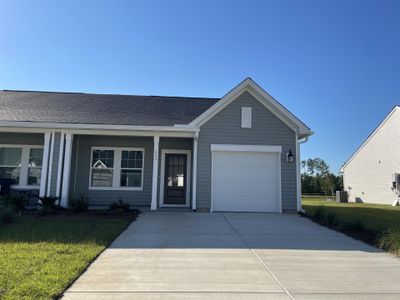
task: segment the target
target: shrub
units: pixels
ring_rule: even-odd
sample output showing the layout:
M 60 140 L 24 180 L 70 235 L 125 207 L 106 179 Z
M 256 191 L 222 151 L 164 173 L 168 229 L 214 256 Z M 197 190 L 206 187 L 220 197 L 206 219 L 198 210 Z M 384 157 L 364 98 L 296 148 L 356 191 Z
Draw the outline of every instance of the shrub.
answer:
M 69 204 L 69 209 L 74 212 L 83 212 L 88 210 L 88 208 L 89 198 L 83 194 L 82 194 L 78 196 L 73 196 Z
M 344 221 L 341 227 L 342 227 L 341 229 L 346 231 L 359 232 L 365 232 L 366 230 L 364 225 L 361 220 L 357 219 L 352 219 L 354 220 Z
M 393 253 L 397 255 L 400 255 L 400 230 L 396 229 L 390 229 L 386 231 L 378 238 L 377 242 L 377 246 L 385 250 Z
M 0 223 L 4 223 L 9 222 L 13 219 L 15 218 L 15 212 L 14 208 L 13 208 L 9 206 L 4 205 L 0 205 Z
M 323 208 L 322 207 L 318 207 L 314 212 L 313 216 L 312 217 L 314 220 L 319 221 L 324 221 L 324 216 L 325 212 Z
M 55 208 L 56 206 L 56 202 L 60 200 L 59 199 L 58 197 L 47 196 L 43 196 L 45 197 L 39 197 L 41 203 L 40 205 L 44 208 Z M 59 206 L 59 203 L 58 204 Z
M 326 214 L 325 218 L 325 222 L 327 225 L 328 226 L 333 227 L 337 226 L 339 222 L 338 221 L 336 215 L 333 213 L 330 213 Z
M 130 205 L 127 203 L 123 202 L 121 198 L 116 201 L 112 202 L 109 207 L 109 210 L 116 211 L 116 210 L 125 211 L 125 212 L 130 210 L 129 209 Z
M 17 192 L 16 192 L 3 196 L 2 201 L 2 202 L 4 206 L 14 210 L 17 212 L 20 212 L 24 210 L 26 205 L 28 202 L 29 198 L 29 194 L 25 193 Z

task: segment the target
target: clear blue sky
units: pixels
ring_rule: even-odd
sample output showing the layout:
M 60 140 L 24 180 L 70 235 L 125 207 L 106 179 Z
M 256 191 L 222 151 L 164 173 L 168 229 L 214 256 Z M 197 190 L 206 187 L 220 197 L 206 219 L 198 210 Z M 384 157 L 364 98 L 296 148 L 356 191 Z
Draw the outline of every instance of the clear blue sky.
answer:
M 315 131 L 315 135 L 303 146 L 302 158 L 321 157 L 329 163 L 333 171 L 337 171 L 341 165 L 390 110 L 395 105 L 400 103 L 400 1 L 318 1 L 142 1 L 36 1 L 0 0 L 0 89 L 11 89 L 166 95 L 221 96 L 246 77 L 250 76 Z

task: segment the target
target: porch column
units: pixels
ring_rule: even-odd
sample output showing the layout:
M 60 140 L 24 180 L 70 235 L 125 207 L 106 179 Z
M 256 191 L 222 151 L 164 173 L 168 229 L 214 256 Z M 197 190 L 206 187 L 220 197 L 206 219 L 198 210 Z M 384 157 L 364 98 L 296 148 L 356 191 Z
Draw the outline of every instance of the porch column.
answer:
M 198 132 L 196 132 L 194 136 L 193 143 L 193 158 L 192 185 L 192 210 L 194 211 L 196 210 L 197 192 L 197 162 L 198 136 Z
M 44 143 L 43 156 L 42 165 L 41 176 L 40 185 L 39 196 L 42 197 L 46 195 L 46 186 L 48 170 L 49 154 L 49 150 L 51 133 L 47 131 L 44 135 Z
M 65 136 L 65 150 L 64 161 L 63 174 L 62 183 L 61 202 L 61 206 L 66 207 L 68 207 L 68 197 L 69 191 L 70 177 L 71 161 L 72 151 L 72 147 L 73 135 L 70 133 L 66 133 Z
M 64 152 L 65 136 L 64 132 L 61 132 L 60 137 L 60 145 L 58 162 L 57 173 L 56 193 L 56 197 L 61 198 L 61 194 L 62 178 L 62 173 L 64 157 Z
M 152 191 L 151 206 L 151 210 L 156 210 L 157 208 L 157 191 L 158 175 L 158 171 L 159 151 L 159 136 L 154 136 L 153 160 L 152 184 Z

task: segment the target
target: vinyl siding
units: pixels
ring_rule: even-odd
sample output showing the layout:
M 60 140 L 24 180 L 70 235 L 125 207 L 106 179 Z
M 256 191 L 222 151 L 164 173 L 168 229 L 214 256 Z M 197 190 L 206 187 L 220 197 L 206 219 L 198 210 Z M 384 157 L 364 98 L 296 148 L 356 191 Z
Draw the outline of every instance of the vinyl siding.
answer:
M 0 132 L 0 144 L 6 144 L 25 145 L 43 145 L 44 143 L 44 134 L 30 133 L 6 133 L 2 132 L 1 134 Z
M 71 165 L 70 192 L 70 196 L 84 194 L 88 196 L 90 206 L 107 206 L 112 202 L 121 198 L 124 202 L 128 202 L 133 206 L 150 206 L 151 200 L 153 153 L 153 137 L 126 137 L 75 135 L 74 138 Z M 145 148 L 144 163 L 143 191 L 98 190 L 89 190 L 89 180 L 91 152 L 91 147 L 126 147 Z M 192 149 L 192 139 L 178 138 L 160 138 L 160 147 L 159 152 L 161 156 L 161 149 Z M 161 160 L 160 156 L 159 167 L 160 169 Z M 159 191 L 159 183 L 158 186 L 158 193 Z
M 211 144 L 230 144 L 253 145 L 282 145 L 281 168 L 282 200 L 282 206 L 283 210 L 296 210 L 297 206 L 296 193 L 296 162 L 286 163 L 286 154 L 290 148 L 295 156 L 296 154 L 296 133 L 290 128 L 274 114 L 266 108 L 248 92 L 245 92 L 236 99 L 207 122 L 200 129 L 198 144 L 197 202 L 197 208 L 209 209 L 211 204 L 211 152 L 210 148 Z M 252 107 L 252 128 L 241 128 L 241 107 Z
M 349 194 L 349 200 L 353 202 L 357 200 L 367 203 L 392 204 L 396 197 L 395 193 L 391 189 L 392 174 L 400 171 L 400 130 L 400 109 L 396 108 L 388 119 L 382 125 L 370 139 L 349 162 L 343 171 L 344 188 Z
M 129 203 L 134 206 L 150 205 L 151 199 L 152 175 L 153 151 L 153 137 L 127 137 L 105 136 L 98 136 L 80 135 L 74 137 L 73 152 L 71 163 L 70 196 L 84 194 L 89 197 L 89 206 L 107 206 L 112 202 L 120 198 L 125 202 Z M 91 147 L 124 147 L 145 148 L 144 159 L 143 190 L 139 191 L 109 190 L 89 190 L 89 182 L 91 151 Z

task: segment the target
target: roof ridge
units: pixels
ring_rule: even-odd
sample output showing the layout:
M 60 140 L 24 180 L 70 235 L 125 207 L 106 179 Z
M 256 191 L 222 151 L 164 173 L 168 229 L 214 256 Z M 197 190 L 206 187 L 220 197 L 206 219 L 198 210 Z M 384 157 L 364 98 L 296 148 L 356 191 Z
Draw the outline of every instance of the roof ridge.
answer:
M 84 95 L 105 96 L 120 96 L 145 97 L 149 97 L 168 98 L 189 99 L 187 98 L 193 99 L 197 99 L 218 100 L 222 98 L 218 97 L 212 97 L 190 96 L 179 96 L 157 95 L 149 95 L 127 94 L 123 94 L 101 93 L 96 93 L 76 92 L 54 91 L 49 91 L 27 90 L 20 90 L 4 89 L 0 91 L 3 92 L 7 92 L 28 93 L 39 93 L 60 94 L 77 94 Z

